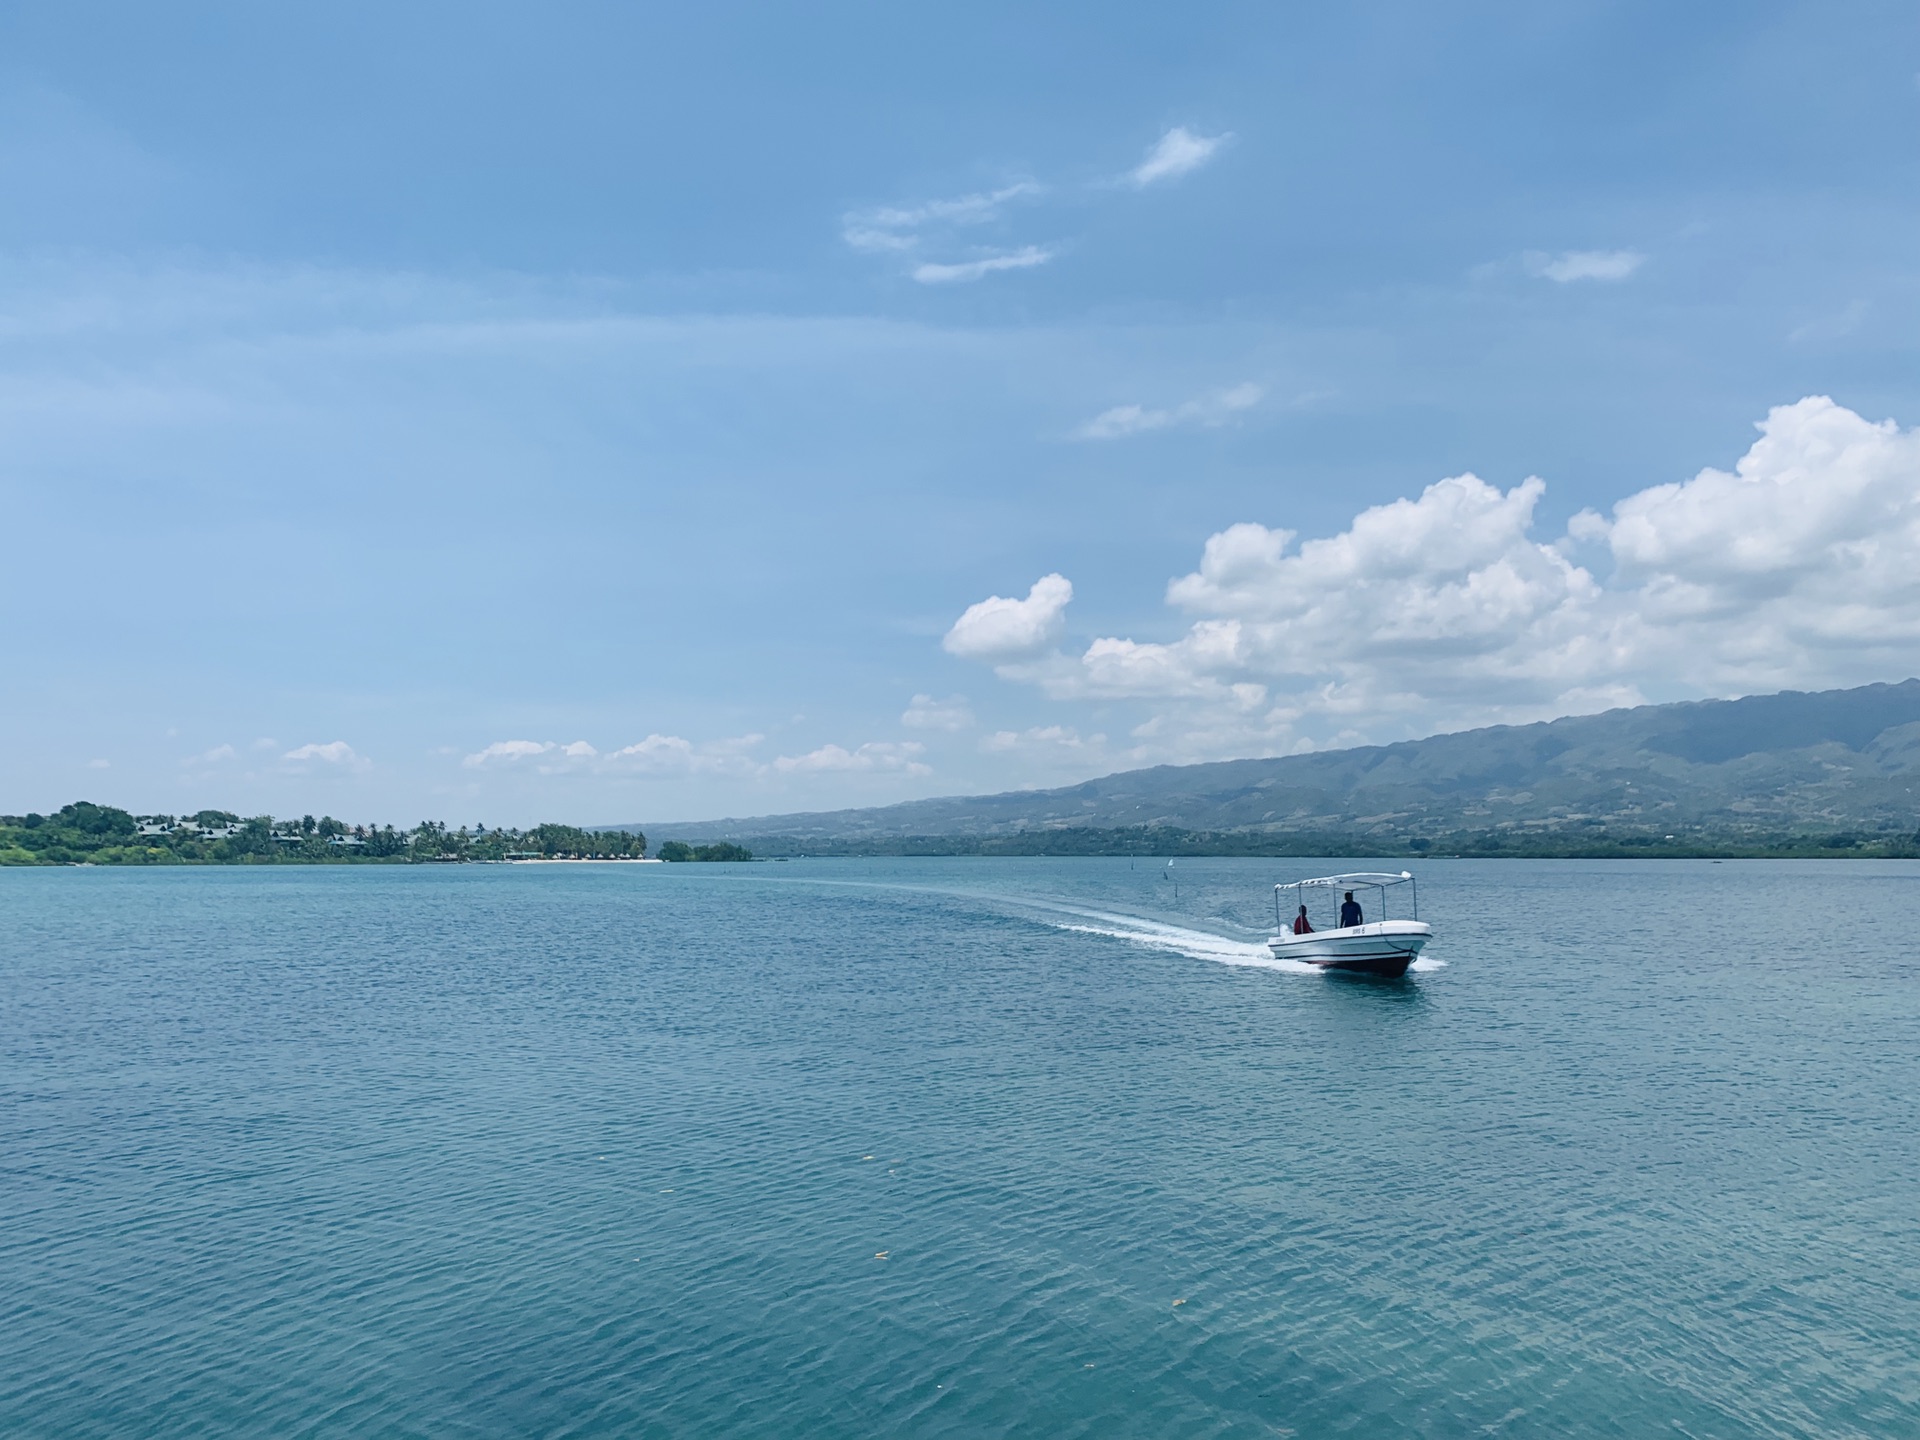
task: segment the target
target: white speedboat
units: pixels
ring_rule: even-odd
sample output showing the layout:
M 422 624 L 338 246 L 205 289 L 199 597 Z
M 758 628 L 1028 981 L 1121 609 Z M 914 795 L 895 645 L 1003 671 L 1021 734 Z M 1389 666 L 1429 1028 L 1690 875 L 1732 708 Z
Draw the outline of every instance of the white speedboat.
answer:
M 1359 872 L 1311 879 L 1274 886 L 1277 933 L 1267 942 L 1274 956 L 1333 970 L 1392 978 L 1403 976 L 1432 936 L 1431 926 L 1417 919 L 1417 891 L 1410 872 Z M 1384 919 L 1388 889 L 1409 885 L 1412 919 Z M 1337 909 L 1329 928 L 1314 928 L 1309 901 L 1330 897 Z M 1280 894 L 1293 891 L 1298 907 L 1294 917 L 1282 919 Z M 1339 911 L 1349 901 L 1357 906 L 1362 923 L 1341 925 Z M 1380 918 L 1365 920 L 1366 903 L 1373 903 Z M 1367 893 L 1367 902 L 1356 900 L 1356 892 Z

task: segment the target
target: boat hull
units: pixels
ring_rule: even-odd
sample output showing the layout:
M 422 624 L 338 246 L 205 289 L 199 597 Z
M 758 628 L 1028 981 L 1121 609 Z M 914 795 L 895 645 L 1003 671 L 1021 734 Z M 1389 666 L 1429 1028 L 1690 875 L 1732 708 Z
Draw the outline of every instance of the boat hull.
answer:
M 1269 939 L 1269 948 L 1276 958 L 1298 961 L 1324 970 L 1389 978 L 1402 977 L 1431 938 L 1431 927 L 1422 922 L 1389 921 L 1303 935 L 1281 934 Z

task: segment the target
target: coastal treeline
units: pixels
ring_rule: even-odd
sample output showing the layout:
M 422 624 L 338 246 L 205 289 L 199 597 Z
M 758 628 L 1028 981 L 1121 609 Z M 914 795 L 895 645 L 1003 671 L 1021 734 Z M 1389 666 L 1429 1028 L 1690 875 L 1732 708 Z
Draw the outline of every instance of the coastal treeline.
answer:
M 1858 832 L 1773 832 L 1731 835 L 1693 826 L 1672 834 L 1621 834 L 1598 830 L 1545 834 L 1513 830 L 1458 830 L 1429 837 L 1345 829 L 1258 830 L 1197 830 L 1160 826 L 1129 827 L 1035 827 L 1011 833 L 984 835 L 811 836 L 769 835 L 749 837 L 763 858 L 837 858 L 1001 856 L 1066 857 L 1076 856 L 1305 858 L 1310 857 L 1659 859 L 1694 858 L 1920 858 L 1920 834 Z
M 679 841 L 667 841 L 660 847 L 658 859 L 671 862 L 689 862 L 747 861 L 752 859 L 752 850 L 729 842 L 706 844 L 690 844 Z
M 590 830 L 552 822 L 528 829 L 450 826 L 429 820 L 409 829 L 347 823 L 328 816 L 289 819 L 205 809 L 190 815 L 142 815 L 85 801 L 72 803 L 51 814 L 0 815 L 0 865 L 71 864 L 80 863 L 130 865 L 205 864 L 449 863 L 549 859 L 644 859 L 647 837 L 631 830 Z M 659 858 L 692 861 L 751 859 L 751 853 L 738 845 L 690 846 L 669 844 Z

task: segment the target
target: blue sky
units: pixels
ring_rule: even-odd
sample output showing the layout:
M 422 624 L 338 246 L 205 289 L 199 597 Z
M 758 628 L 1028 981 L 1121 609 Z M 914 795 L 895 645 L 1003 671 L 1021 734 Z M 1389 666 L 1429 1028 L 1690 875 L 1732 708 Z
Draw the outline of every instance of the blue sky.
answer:
M 1890 5 L 856 6 L 68 5 L 0 10 L 0 522 L 10 584 L 1 620 L 0 809 L 48 808 L 80 795 L 130 805 L 495 823 L 699 818 L 1056 783 L 1135 764 L 1272 753 L 1646 700 L 1904 678 L 1920 653 L 1920 365 L 1920 21 Z

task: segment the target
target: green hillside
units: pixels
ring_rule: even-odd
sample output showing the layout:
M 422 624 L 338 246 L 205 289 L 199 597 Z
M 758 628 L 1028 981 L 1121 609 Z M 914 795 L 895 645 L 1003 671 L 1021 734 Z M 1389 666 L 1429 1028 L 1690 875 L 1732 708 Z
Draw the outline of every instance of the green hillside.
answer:
M 646 827 L 652 833 L 750 841 L 759 853 L 874 851 L 1145 851 L 1149 831 L 1159 836 L 1158 854 L 1183 849 L 1257 853 L 1914 853 L 1920 806 L 1920 679 L 1847 690 L 1639 707 L 1530 725 L 1495 727 L 1394 744 L 1294 756 L 1129 771 L 1061 789 L 932 800 L 872 809 Z

